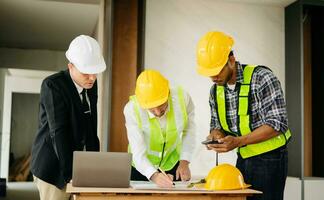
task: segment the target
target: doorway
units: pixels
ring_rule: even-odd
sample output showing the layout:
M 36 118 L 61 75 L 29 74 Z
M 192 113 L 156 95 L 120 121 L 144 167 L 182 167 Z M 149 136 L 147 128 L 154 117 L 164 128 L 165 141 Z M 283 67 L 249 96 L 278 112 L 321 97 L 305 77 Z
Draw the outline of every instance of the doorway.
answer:
M 10 150 L 9 165 L 9 176 L 8 181 L 33 181 L 32 175 L 30 172 L 30 164 L 31 156 L 30 154 L 33 141 L 36 135 L 38 124 L 39 100 L 40 94 L 14 93 L 12 94 L 11 125 Z
M 305 130 L 304 134 L 305 142 L 305 158 L 304 162 L 305 168 L 305 176 L 324 177 L 324 163 L 321 161 L 324 156 L 324 150 L 322 142 L 324 140 L 323 127 L 324 121 L 323 112 L 324 108 L 322 96 L 324 89 L 323 69 L 324 65 L 323 55 L 324 41 L 323 34 L 324 36 L 324 6 L 315 6 L 309 5 L 304 7 L 303 14 L 304 14 L 304 18 L 303 22 L 304 26 L 304 83 L 305 90 L 304 94 L 305 106 Z

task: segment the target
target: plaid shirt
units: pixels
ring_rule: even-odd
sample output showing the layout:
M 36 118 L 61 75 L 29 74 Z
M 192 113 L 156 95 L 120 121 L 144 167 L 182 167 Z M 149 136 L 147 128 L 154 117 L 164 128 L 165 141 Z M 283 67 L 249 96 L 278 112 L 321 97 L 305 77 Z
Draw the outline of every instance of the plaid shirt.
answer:
M 284 133 L 288 130 L 288 122 L 285 102 L 283 92 L 279 81 L 270 70 L 262 67 L 257 67 L 254 71 L 251 82 L 251 95 L 249 101 L 251 105 L 251 128 L 253 130 L 265 124 L 270 126 L 276 130 L 276 131 Z M 238 131 L 238 117 L 237 113 L 239 89 L 240 86 L 243 81 L 243 69 L 240 63 L 237 63 L 237 76 L 236 85 L 234 90 L 229 89 L 227 85 L 224 86 L 226 99 L 226 110 L 227 116 L 226 116 L 229 128 L 232 132 L 237 133 Z M 210 130 L 222 128 L 218 119 L 217 110 L 217 105 L 215 105 L 216 83 L 211 88 L 209 102 L 211 110 L 211 117 Z

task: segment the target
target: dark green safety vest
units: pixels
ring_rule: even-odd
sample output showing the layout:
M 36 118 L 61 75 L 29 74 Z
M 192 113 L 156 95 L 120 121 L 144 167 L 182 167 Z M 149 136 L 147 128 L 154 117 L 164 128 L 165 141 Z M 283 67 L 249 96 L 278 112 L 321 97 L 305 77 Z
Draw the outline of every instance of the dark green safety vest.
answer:
M 254 71 L 257 66 L 251 65 L 246 65 L 243 71 L 243 82 L 240 86 L 239 96 L 238 101 L 238 120 L 239 122 L 238 127 L 240 135 L 248 135 L 251 131 L 251 121 L 249 109 L 249 99 L 250 95 L 251 83 L 252 76 Z M 265 141 L 259 143 L 247 145 L 239 148 L 238 150 L 242 158 L 246 158 L 261 154 L 279 148 L 287 143 L 291 136 L 289 128 L 285 133 L 269 139 Z M 239 134 L 232 132 L 229 128 L 226 117 L 226 104 L 225 91 L 224 86 L 216 86 L 216 98 L 217 110 L 220 124 L 223 130 L 232 134 L 239 137 Z

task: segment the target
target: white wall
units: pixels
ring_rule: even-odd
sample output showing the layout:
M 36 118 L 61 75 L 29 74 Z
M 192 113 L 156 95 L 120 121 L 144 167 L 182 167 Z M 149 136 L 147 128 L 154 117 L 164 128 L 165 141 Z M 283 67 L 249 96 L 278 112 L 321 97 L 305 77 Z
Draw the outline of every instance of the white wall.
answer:
M 295 177 L 287 177 L 285 189 L 284 199 L 287 200 L 301 200 L 302 194 L 302 183 L 300 179 Z M 314 200 L 312 199 L 306 199 L 309 200 Z
M 4 88 L 3 93 L 0 94 L 3 99 L 2 124 L 1 146 L 0 177 L 7 178 L 9 170 L 8 166 L 9 160 L 11 130 L 12 126 L 11 121 L 12 123 L 12 103 L 13 103 L 12 99 L 13 93 L 24 93 L 39 94 L 40 90 L 41 84 L 44 78 L 54 73 L 53 71 L 24 70 L 20 69 L 7 69 L 4 80 Z
M 3 108 L 3 101 L 4 87 L 5 71 L 7 70 L 3 69 L 0 69 L 0 150 L 1 148 L 1 144 L 2 144 L 1 140 L 2 136 L 2 124 Z M 1 160 L 1 156 L 0 154 L 0 158 Z
M 307 178 L 305 181 L 305 200 L 323 200 L 324 198 L 323 187 L 324 189 L 324 178 L 317 178 L 313 177 L 315 178 Z
M 301 199 L 308 200 L 323 200 L 324 198 L 323 187 L 324 189 L 324 178 L 312 177 L 305 177 L 304 182 L 304 193 L 302 196 L 302 181 L 298 178 L 292 177 L 288 177 L 286 183 L 284 199 L 287 200 L 303 200 Z M 301 197 L 303 196 L 304 198 Z
M 270 67 L 279 78 L 284 88 L 285 67 L 284 66 L 284 8 L 266 5 L 248 4 L 244 3 L 215 0 L 166 0 L 162 1 L 152 0 L 148 0 L 146 9 L 145 68 L 150 68 L 157 69 L 170 80 L 171 84 L 176 85 L 182 85 L 191 95 L 196 106 L 197 140 L 197 147 L 191 167 L 194 176 L 205 176 L 214 164 L 214 153 L 205 150 L 204 146 L 199 143 L 208 135 L 209 129 L 210 114 L 208 102 L 209 90 L 213 83 L 207 78 L 199 76 L 196 72 L 196 64 L 195 51 L 198 40 L 207 32 L 213 30 L 219 30 L 229 34 L 235 39 L 234 52 L 237 59 L 243 63 L 254 64 L 261 64 Z M 221 155 L 221 162 L 230 162 L 234 164 L 236 156 L 234 152 Z
M 44 50 L 32 49 L 26 49 L 4 48 L 0 48 L 0 68 L 12 68 L 29 69 L 33 69 L 53 71 L 58 71 L 62 70 L 67 69 L 67 65 L 68 61 L 65 57 L 65 52 L 63 51 Z

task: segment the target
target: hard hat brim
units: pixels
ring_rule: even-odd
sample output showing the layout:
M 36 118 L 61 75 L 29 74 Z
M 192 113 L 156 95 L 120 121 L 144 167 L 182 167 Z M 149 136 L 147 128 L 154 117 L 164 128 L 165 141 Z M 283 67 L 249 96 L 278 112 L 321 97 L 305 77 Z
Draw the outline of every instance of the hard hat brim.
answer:
M 78 65 L 73 63 L 80 72 L 84 74 L 98 74 L 103 72 L 104 70 L 105 72 L 106 66 L 104 61 L 101 61 L 101 63 L 96 65 L 97 66 L 91 67 L 92 66 L 84 67 L 78 66 Z
M 98 74 L 106 70 L 106 64 L 104 59 L 101 55 L 97 63 L 93 64 L 91 65 L 93 66 L 85 66 L 79 63 L 78 60 L 73 59 L 73 55 L 72 57 L 70 50 L 67 50 L 65 54 L 66 58 L 82 73 L 85 74 Z
M 163 104 L 167 101 L 168 97 L 168 95 L 166 95 L 166 96 L 160 99 L 153 102 L 147 103 L 141 102 L 139 99 L 139 102 L 140 106 L 144 109 L 149 109 L 157 107 Z
M 206 187 L 206 183 L 202 184 L 198 184 L 200 185 L 197 187 L 201 188 L 204 188 L 208 190 L 238 190 L 245 189 L 251 187 L 251 186 L 252 185 L 248 184 L 243 183 L 245 184 L 241 187 L 233 188 L 224 188 L 210 189 Z
M 209 77 L 218 75 L 222 70 L 225 66 L 225 64 L 223 67 L 219 67 L 211 69 L 204 68 L 199 66 L 197 67 L 197 71 L 200 75 Z

